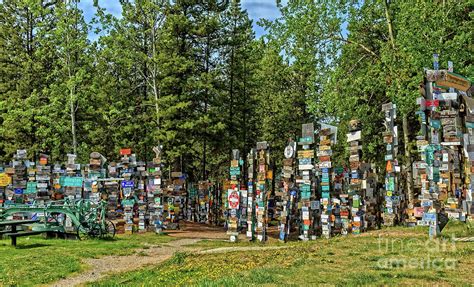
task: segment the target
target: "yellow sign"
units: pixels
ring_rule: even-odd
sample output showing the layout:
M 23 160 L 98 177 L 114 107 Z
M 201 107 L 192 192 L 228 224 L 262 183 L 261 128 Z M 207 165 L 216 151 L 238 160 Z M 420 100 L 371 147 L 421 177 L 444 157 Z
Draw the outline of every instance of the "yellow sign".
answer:
M 10 184 L 11 182 L 11 177 L 6 174 L 7 173 L 0 173 L 0 186 L 4 187 Z
M 447 87 L 451 87 L 457 89 L 461 91 L 468 91 L 471 85 L 470 81 L 463 77 L 455 74 L 453 73 L 448 72 L 440 79 L 436 81 L 436 85 Z

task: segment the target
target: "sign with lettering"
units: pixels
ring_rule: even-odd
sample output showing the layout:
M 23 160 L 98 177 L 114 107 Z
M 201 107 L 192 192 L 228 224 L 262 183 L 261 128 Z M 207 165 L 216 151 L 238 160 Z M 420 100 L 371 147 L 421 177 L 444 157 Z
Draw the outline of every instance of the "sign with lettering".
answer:
M 127 181 L 125 180 L 121 182 L 121 186 L 124 188 L 133 188 L 134 186 L 134 182 L 132 181 Z
M 471 87 L 471 83 L 468 79 L 454 73 L 448 72 L 444 73 L 442 77 L 436 81 L 436 85 L 441 86 L 453 88 L 466 92 Z
M 0 186 L 4 187 L 10 184 L 11 182 L 11 177 L 6 174 L 7 173 L 0 173 Z
M 60 185 L 66 187 L 82 187 L 83 182 L 83 178 L 81 177 L 67 177 L 63 176 L 65 177 L 60 177 Z

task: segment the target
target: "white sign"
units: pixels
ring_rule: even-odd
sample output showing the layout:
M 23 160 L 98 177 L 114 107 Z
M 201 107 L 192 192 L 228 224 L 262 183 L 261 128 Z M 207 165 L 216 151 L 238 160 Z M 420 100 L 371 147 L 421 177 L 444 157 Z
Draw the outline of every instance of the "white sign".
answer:
M 359 130 L 360 131 L 351 132 L 347 134 L 347 142 L 349 142 L 356 141 L 361 139 L 361 131 Z

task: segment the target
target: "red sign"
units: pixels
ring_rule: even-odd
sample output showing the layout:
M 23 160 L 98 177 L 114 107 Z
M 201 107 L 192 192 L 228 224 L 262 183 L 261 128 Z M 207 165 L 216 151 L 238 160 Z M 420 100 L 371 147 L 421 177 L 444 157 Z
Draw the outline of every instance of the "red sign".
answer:
M 439 100 L 426 100 L 425 102 L 425 106 L 428 107 L 438 107 L 439 105 Z
M 120 155 L 129 155 L 131 154 L 131 150 L 130 148 L 126 148 L 124 149 L 120 149 Z
M 238 209 L 239 207 L 240 197 L 238 192 L 236 191 L 229 191 L 228 196 L 228 201 L 230 209 Z

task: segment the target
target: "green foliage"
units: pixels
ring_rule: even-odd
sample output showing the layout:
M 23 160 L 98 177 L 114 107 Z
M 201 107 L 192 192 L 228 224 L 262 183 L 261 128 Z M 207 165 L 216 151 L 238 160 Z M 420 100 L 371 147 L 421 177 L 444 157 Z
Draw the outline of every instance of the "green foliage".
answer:
M 121 1 L 122 15 L 116 18 L 100 6 L 100 1 L 95 1 L 96 15 L 90 24 L 85 22 L 76 1 L 56 1 L 7 0 L 0 2 L 0 124 L 0 160 L 8 161 L 17 148 L 28 148 L 32 159 L 40 152 L 51 153 L 53 162 L 63 160 L 66 154 L 75 151 L 83 163 L 91 151 L 99 151 L 110 159 L 115 159 L 120 148 L 131 147 L 141 160 L 152 160 L 152 146 L 163 144 L 167 168 L 187 172 L 193 181 L 209 177 L 220 179 L 226 176 L 231 149 L 238 148 L 244 158 L 257 141 L 268 140 L 277 167 L 281 166 L 282 152 L 289 138 L 298 139 L 302 123 L 322 121 L 338 125 L 339 133 L 334 160 L 338 164 L 345 164 L 348 157 L 345 140 L 348 120 L 359 118 L 363 123 L 364 160 L 383 164 L 381 135 L 383 118 L 380 109 L 382 104 L 392 101 L 399 107 L 399 119 L 406 117 L 412 122 L 419 85 L 423 77 L 423 68 L 430 67 L 433 53 L 440 53 L 441 67 L 446 67 L 448 59 L 453 61 L 456 72 L 472 78 L 474 74 L 472 63 L 473 41 L 473 1 L 330 1 L 290 0 L 285 4 L 277 0 L 282 16 L 274 21 L 262 19 L 261 23 L 269 33 L 261 39 L 255 39 L 251 21 L 238 0 L 233 0 L 226 6 L 217 1 L 169 1 L 161 0 Z M 419 126 L 410 124 L 405 132 L 411 142 Z M 92 30 L 100 35 L 94 43 L 87 39 Z M 412 142 L 400 147 L 410 149 Z

